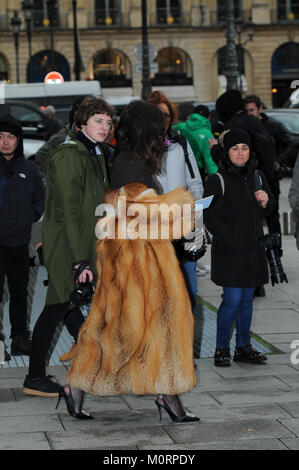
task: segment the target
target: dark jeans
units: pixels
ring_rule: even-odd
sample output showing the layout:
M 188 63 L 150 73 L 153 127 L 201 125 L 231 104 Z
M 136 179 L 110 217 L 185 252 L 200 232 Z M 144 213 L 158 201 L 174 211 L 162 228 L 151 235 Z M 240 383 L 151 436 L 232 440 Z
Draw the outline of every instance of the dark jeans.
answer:
M 227 347 L 229 344 L 230 333 L 234 322 L 236 323 L 236 346 L 244 346 L 250 343 L 250 327 L 252 319 L 253 305 L 253 298 L 254 288 L 245 288 L 223 287 L 223 300 L 218 310 L 217 319 L 217 329 L 216 348 Z
M 24 333 L 27 329 L 27 290 L 29 279 L 29 261 L 28 244 L 20 246 L 14 247 L 0 245 L 0 304 L 3 298 L 5 276 L 7 276 L 8 285 L 10 298 L 9 303 L 9 315 L 11 327 L 11 337 Z M 0 321 L 0 334 L 2 330 L 2 326 Z
M 70 310 L 70 302 L 66 302 L 62 304 L 46 305 L 40 315 L 36 323 L 33 331 L 29 367 L 29 376 L 33 378 L 41 377 L 46 375 L 46 360 L 54 335 L 56 329 L 60 321 L 64 321 L 69 333 L 73 336 L 76 342 L 80 327 L 84 323 L 84 318 L 78 306 Z

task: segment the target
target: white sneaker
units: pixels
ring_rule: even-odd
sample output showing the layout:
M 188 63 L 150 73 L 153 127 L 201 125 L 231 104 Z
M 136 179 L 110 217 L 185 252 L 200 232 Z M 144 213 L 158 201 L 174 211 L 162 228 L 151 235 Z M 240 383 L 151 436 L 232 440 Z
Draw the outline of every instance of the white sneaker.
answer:
M 196 270 L 196 274 L 199 276 L 205 276 L 207 273 L 207 271 L 199 268 L 197 266 Z

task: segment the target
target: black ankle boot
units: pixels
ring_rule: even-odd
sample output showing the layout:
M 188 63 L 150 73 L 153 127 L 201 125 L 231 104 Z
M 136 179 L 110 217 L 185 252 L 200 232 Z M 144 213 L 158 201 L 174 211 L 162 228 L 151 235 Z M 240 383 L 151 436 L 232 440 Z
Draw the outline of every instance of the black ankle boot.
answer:
M 251 344 L 249 344 L 242 347 L 237 347 L 236 346 L 233 360 L 237 362 L 254 363 L 262 363 L 266 361 L 267 361 L 267 357 L 265 356 L 261 353 L 253 348 Z
M 220 347 L 222 348 L 217 348 L 214 355 L 214 365 L 217 367 L 227 367 L 231 366 L 230 359 L 230 351 L 229 347 Z

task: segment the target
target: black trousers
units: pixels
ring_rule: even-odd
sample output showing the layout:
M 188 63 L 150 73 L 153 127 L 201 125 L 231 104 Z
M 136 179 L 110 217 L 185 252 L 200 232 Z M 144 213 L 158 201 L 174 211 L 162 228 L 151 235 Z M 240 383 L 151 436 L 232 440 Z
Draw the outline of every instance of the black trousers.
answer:
M 3 298 L 5 275 L 7 278 L 10 298 L 9 301 L 9 315 L 11 327 L 11 337 L 24 333 L 27 329 L 27 290 L 29 279 L 29 271 L 30 265 L 29 261 L 28 244 L 20 246 L 14 247 L 0 245 L 0 304 Z M 3 338 L 2 330 L 3 328 L 0 320 L 0 334 Z
M 40 315 L 35 325 L 32 336 L 31 351 L 29 365 L 29 376 L 33 378 L 41 377 L 46 375 L 46 361 L 56 329 L 60 321 L 64 321 L 65 324 L 69 332 L 76 341 L 78 336 L 79 330 L 84 321 L 84 318 L 78 306 L 70 309 L 70 302 L 66 302 L 61 304 L 46 305 Z
M 269 182 L 269 186 L 274 197 L 276 202 L 276 209 L 270 215 L 266 217 L 266 220 L 269 231 L 269 233 L 279 233 L 281 236 L 281 226 L 280 222 L 279 205 L 280 185 L 278 179 L 274 179 Z

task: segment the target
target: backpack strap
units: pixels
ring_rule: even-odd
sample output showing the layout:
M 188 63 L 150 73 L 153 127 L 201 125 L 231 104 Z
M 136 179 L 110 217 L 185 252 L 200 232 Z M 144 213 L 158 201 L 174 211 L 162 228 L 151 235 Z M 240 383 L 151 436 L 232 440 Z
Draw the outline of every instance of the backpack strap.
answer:
M 225 187 L 224 180 L 223 176 L 219 173 L 215 173 L 218 175 L 220 182 L 222 190 L 223 196 L 225 192 Z
M 196 178 L 195 177 L 194 171 L 191 164 L 189 157 L 187 146 L 187 141 L 185 137 L 181 134 L 180 134 L 179 138 L 179 142 L 183 149 L 184 153 L 185 161 L 188 167 L 188 169 L 192 179 Z

